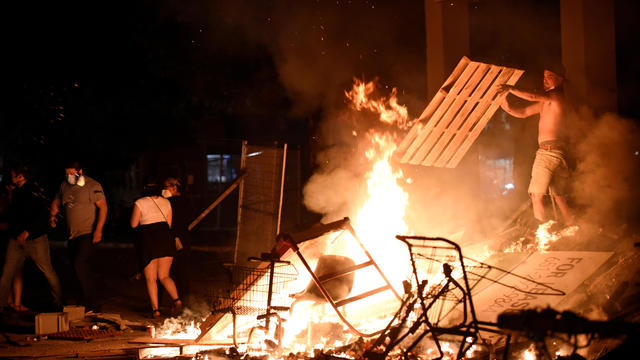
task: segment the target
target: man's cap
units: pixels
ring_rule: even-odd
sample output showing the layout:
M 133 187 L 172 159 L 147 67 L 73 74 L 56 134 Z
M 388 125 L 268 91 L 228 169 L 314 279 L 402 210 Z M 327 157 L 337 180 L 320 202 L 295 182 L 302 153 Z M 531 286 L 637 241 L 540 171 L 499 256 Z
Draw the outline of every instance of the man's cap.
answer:
M 553 63 L 551 64 L 547 64 L 544 68 L 544 70 L 547 70 L 552 72 L 565 80 L 567 79 L 566 76 L 566 71 L 565 67 L 561 64 L 557 63 Z

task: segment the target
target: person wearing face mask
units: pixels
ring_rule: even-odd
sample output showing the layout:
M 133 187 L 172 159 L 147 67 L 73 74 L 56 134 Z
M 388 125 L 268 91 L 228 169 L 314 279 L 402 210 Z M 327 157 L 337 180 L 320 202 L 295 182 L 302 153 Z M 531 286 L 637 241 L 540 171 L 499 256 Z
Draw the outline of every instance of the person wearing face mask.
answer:
M 16 272 L 21 271 L 24 261 L 27 257 L 31 258 L 43 274 L 49 283 L 56 308 L 60 308 L 62 304 L 62 291 L 60 282 L 51 262 L 49 244 L 47 234 L 48 227 L 47 220 L 47 201 L 42 188 L 29 178 L 27 168 L 19 164 L 11 169 L 11 179 L 14 185 L 8 210 L 8 219 L 9 241 L 7 249 L 5 262 L 0 279 L 0 308 L 6 307 L 9 293 Z
M 182 302 L 178 295 L 178 291 L 174 282 L 170 275 L 170 270 L 176 250 L 172 236 L 171 230 L 173 214 L 170 202 L 162 196 L 162 188 L 150 178 L 145 184 L 142 197 L 135 201 L 130 221 L 131 228 L 138 228 L 138 238 L 137 251 L 139 258 L 139 264 L 143 269 L 153 318 L 162 317 L 159 308 L 157 281 L 159 281 L 172 299 L 171 314 L 177 317 L 182 311 Z
M 164 180 L 162 195 L 169 200 L 173 213 L 172 233 L 176 246 L 177 253 L 174 258 L 172 270 L 178 291 L 188 304 L 190 300 L 190 288 L 189 284 L 190 272 L 191 239 L 190 239 L 188 226 L 193 217 L 193 207 L 191 202 L 188 197 L 183 196 L 182 191 L 182 186 L 179 180 L 173 177 L 169 177 Z
M 50 207 L 50 225 L 56 228 L 58 215 L 63 208 L 69 233 L 68 244 L 67 244 L 74 271 L 80 283 L 83 295 L 83 305 L 89 310 L 99 311 L 100 306 L 96 292 L 95 281 L 92 268 L 92 259 L 97 245 L 102 239 L 102 232 L 106 220 L 108 208 L 102 186 L 95 180 L 83 174 L 82 167 L 78 161 L 71 161 L 65 167 L 65 174 L 66 180 L 62 183 L 58 192 Z

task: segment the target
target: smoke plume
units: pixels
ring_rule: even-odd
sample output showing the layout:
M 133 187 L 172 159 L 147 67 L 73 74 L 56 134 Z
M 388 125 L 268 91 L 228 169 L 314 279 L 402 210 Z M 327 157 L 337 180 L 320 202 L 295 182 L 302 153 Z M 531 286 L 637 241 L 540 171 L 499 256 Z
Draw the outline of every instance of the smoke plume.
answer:
M 603 225 L 617 225 L 634 220 L 640 193 L 636 183 L 639 173 L 640 130 L 635 122 L 612 113 L 608 113 L 598 117 L 586 109 L 582 109 L 572 117 L 576 132 L 579 137 L 576 142 L 576 166 L 573 182 L 573 198 L 579 209 L 579 214 L 586 222 Z

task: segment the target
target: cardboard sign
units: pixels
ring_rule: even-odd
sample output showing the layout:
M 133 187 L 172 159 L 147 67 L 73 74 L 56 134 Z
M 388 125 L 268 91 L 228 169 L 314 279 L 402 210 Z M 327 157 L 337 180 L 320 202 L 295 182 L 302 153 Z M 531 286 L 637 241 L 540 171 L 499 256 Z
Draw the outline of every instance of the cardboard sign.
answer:
M 536 252 L 531 254 L 513 268 L 510 272 L 521 277 L 507 275 L 499 281 L 503 284 L 512 286 L 513 288 L 494 283 L 473 296 L 474 306 L 478 320 L 483 321 L 495 322 L 499 313 L 508 310 L 519 310 L 557 305 L 563 298 L 574 290 L 600 267 L 613 253 L 608 252 L 568 251 L 544 252 Z M 556 295 L 548 295 L 554 293 L 553 289 L 562 291 Z

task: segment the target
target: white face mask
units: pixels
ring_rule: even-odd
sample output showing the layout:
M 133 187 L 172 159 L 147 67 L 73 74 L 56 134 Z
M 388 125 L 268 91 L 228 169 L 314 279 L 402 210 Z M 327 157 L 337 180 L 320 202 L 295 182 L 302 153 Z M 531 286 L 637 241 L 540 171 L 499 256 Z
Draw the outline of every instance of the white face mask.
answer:
M 167 189 L 163 189 L 162 192 L 162 196 L 165 198 L 170 198 L 172 195 L 171 191 Z
M 67 179 L 68 183 L 72 185 L 76 185 L 81 186 L 81 187 L 85 185 L 85 177 L 79 174 L 75 174 L 77 175 L 67 175 Z

